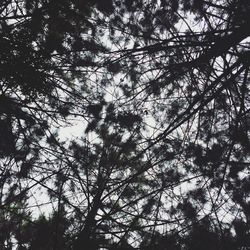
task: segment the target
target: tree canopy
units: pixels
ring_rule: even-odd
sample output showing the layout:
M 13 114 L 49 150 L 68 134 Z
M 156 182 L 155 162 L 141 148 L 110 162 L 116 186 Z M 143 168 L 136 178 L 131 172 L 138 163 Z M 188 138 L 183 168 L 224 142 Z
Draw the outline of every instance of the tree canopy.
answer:
M 0 6 L 0 249 L 35 250 L 96 250 L 100 249 L 121 250 L 137 249 L 148 250 L 207 250 L 241 250 L 250 248 L 250 160 L 250 100 L 249 96 L 250 34 L 250 0 L 107 0 L 3 0 Z

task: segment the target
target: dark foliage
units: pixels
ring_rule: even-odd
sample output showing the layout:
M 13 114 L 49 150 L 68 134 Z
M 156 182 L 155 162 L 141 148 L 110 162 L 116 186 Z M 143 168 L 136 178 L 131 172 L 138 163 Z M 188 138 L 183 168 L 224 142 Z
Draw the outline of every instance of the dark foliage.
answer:
M 96 250 L 100 249 L 125 250 L 133 249 L 152 250 L 215 250 L 248 249 L 250 245 L 250 185 L 249 168 L 250 130 L 249 68 L 250 64 L 249 25 L 250 2 L 246 0 L 148 0 L 108 0 L 3 0 L 0 4 L 0 249 L 37 250 Z

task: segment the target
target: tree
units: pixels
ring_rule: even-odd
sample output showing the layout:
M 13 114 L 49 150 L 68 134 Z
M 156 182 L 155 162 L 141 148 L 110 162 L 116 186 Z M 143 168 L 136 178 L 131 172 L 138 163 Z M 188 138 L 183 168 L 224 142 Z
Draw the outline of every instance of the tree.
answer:
M 41 2 L 27 2 L 26 11 L 19 22 L 19 8 L 14 17 L 14 26 L 18 24 L 16 41 L 21 45 L 28 35 L 31 40 L 26 54 L 21 56 L 30 67 L 20 69 L 18 75 L 5 70 L 18 61 L 14 52 L 5 58 L 14 58 L 12 62 L 8 59 L 3 74 L 9 76 L 8 86 L 19 86 L 22 99 L 18 99 L 13 90 L 0 99 L 3 116 L 1 130 L 6 132 L 3 140 L 14 142 L 6 148 L 0 144 L 2 157 L 16 157 L 17 139 L 21 130 L 19 125 L 12 124 L 16 120 L 30 132 L 30 144 L 24 139 L 19 139 L 24 147 L 29 147 L 27 159 L 20 160 L 29 170 L 16 177 L 23 180 L 9 191 L 11 198 L 6 197 L 3 207 L 7 208 L 8 200 L 13 201 L 26 192 L 17 192 L 27 181 L 31 181 L 27 188 L 30 194 L 39 185 L 48 192 L 48 200 L 59 218 L 63 217 L 65 221 L 72 221 L 72 226 L 64 229 L 68 236 L 60 241 L 73 250 L 88 249 L 240 249 L 249 247 L 249 120 L 249 86 L 249 22 L 247 16 L 250 6 L 247 0 L 218 1 L 210 0 L 154 1 L 135 1 L 110 1 L 105 7 L 100 1 L 86 2 L 55 1 Z M 41 116 L 40 120 L 50 120 L 50 129 L 56 126 L 53 120 L 64 117 L 67 123 L 74 114 L 88 119 L 80 138 L 71 138 L 67 144 L 48 130 L 48 126 L 39 130 L 33 120 L 39 119 L 31 111 L 35 104 Z M 42 80 L 42 84 L 30 85 L 31 80 L 27 76 Z M 2 177 L 4 183 L 13 175 L 6 172 Z M 24 109 L 25 97 L 29 99 L 30 108 Z M 8 162 L 9 173 L 16 168 Z M 52 85 L 45 80 L 52 74 Z M 31 65 L 36 73 L 28 75 Z M 25 244 L 32 250 L 32 240 Z M 11 17 L 7 13 L 3 18 L 4 22 Z M 10 46 L 15 46 L 6 39 L 2 39 Z M 77 82 L 82 82 L 83 89 L 79 89 Z M 42 178 L 38 179 L 36 173 L 43 173 Z M 10 37 L 14 31 L 10 32 L 2 37 Z M 44 219 L 46 226 L 50 224 L 49 219 Z M 4 55 L 12 50 L 2 50 Z M 59 245 L 53 245 L 54 249 L 59 249 Z
M 90 98 L 85 96 L 89 88 L 83 84 L 75 84 L 76 79 L 83 81 L 85 70 L 96 65 L 93 60 L 95 52 L 105 50 L 104 46 L 98 45 L 98 39 L 93 36 L 81 37 L 85 33 L 90 32 L 94 33 L 94 26 L 88 21 L 91 11 L 91 6 L 95 3 L 90 1 L 83 5 L 69 1 L 17 1 L 7 0 L 0 3 L 0 29 L 1 35 L 0 42 L 1 48 L 0 91 L 0 129 L 1 137 L 0 148 L 1 170 L 0 184 L 1 194 L 0 208 L 3 218 L 10 218 L 9 233 L 1 239 L 0 245 L 2 249 L 7 244 L 11 248 L 13 233 L 16 229 L 10 225 L 16 224 L 9 214 L 13 212 L 11 207 L 19 206 L 19 202 L 23 203 L 33 195 L 38 186 L 42 186 L 45 181 L 56 175 L 59 171 L 53 162 L 63 153 L 55 148 L 59 145 L 55 129 L 70 123 L 74 117 L 84 119 L 87 107 L 97 95 L 93 94 Z M 23 210 L 29 210 L 25 205 L 22 211 L 16 210 L 14 215 L 23 218 Z

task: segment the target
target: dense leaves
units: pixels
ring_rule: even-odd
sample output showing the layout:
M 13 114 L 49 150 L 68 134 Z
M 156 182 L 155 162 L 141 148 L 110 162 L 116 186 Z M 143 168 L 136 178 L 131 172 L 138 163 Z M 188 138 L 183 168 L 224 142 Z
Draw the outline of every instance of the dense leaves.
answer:
M 5 0 L 0 3 L 0 242 L 0 249 L 63 249 L 86 250 L 109 249 L 176 249 L 246 249 L 250 247 L 249 154 L 250 145 L 249 130 L 250 126 L 249 103 L 249 18 L 250 4 L 248 0 L 170 0 L 107 1 L 91 0 L 72 1 L 66 0 Z

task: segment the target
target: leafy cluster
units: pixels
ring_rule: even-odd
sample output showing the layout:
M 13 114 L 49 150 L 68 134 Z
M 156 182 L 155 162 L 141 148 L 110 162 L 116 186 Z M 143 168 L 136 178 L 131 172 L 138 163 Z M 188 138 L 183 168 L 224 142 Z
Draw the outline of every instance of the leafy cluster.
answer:
M 250 2 L 246 0 L 107 0 L 2 0 L 0 7 L 0 249 L 37 250 L 61 250 L 134 249 L 151 250 L 246 249 L 250 248 L 250 183 L 249 170 L 250 129 L 249 68 L 250 64 L 249 21 Z

